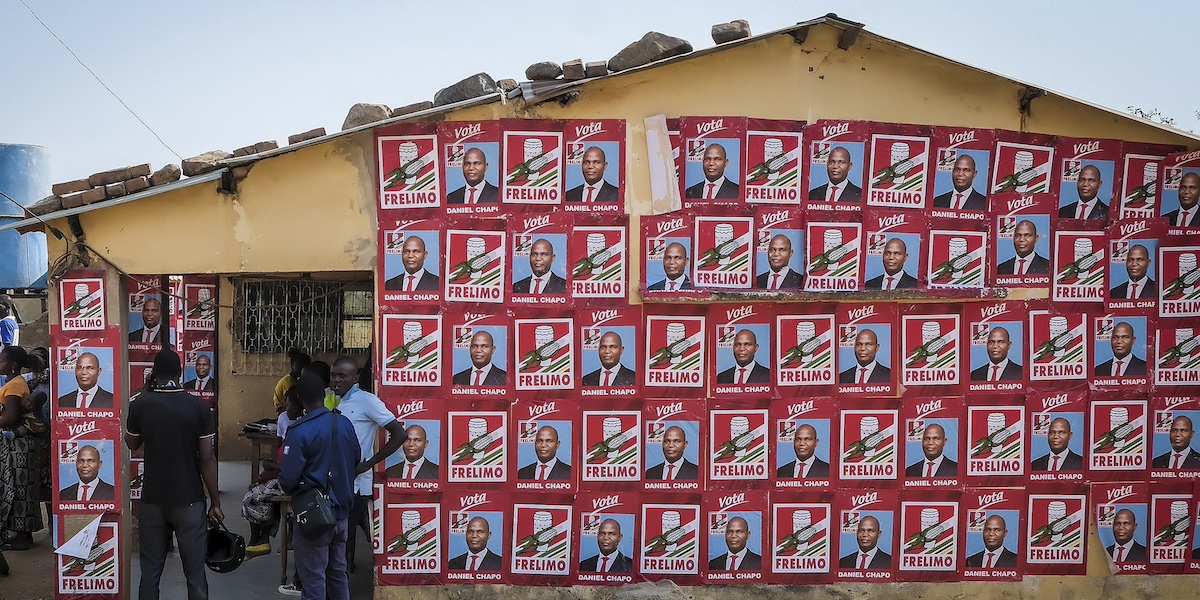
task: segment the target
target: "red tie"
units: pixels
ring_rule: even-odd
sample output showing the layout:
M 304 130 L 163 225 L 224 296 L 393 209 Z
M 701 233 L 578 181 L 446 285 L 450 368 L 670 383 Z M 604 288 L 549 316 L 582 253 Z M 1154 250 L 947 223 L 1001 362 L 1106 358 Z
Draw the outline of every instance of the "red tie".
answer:
M 80 392 L 79 408 L 88 408 L 88 400 L 89 392 Z
M 669 282 L 668 283 L 669 287 L 669 291 L 676 291 L 676 282 L 672 281 L 671 281 Z
M 667 464 L 668 470 L 666 475 L 664 479 L 667 480 L 673 480 L 673 476 L 675 467 L 676 466 L 672 464 Z
M 407 472 L 404 479 L 414 479 L 414 474 L 415 464 L 409 463 L 407 466 Z
M 605 556 L 601 556 L 602 564 L 600 570 L 602 572 L 608 572 L 608 565 L 609 557 Z
M 82 486 L 82 496 L 81 500 L 86 501 L 90 499 L 90 494 L 89 492 L 90 484 L 86 484 Z
M 867 375 L 866 376 L 867 370 L 865 367 L 860 367 L 859 382 L 857 383 L 866 383 Z
M 406 291 L 413 291 L 414 287 L 414 282 L 415 276 L 409 274 L 407 277 Z
M 895 276 L 887 276 L 887 284 L 885 287 L 886 290 L 895 290 Z
M 864 571 L 867 567 L 867 563 L 868 553 L 862 552 L 864 553 L 860 553 L 860 560 L 859 569 Z
M 795 477 L 802 478 L 806 478 L 806 471 L 808 467 L 807 463 L 802 462 L 797 460 L 797 465 L 796 470 L 797 468 L 798 473 Z
M 1087 207 L 1086 203 L 1082 202 L 1078 203 L 1077 209 L 1077 213 L 1076 218 L 1079 219 L 1083 219 L 1086 217 Z
M 538 477 L 539 480 L 546 480 L 546 473 L 547 465 L 543 463 L 540 466 L 540 471 Z
M 1179 226 L 1189 226 L 1192 214 L 1192 211 L 1181 211 L 1179 215 Z
M 708 183 L 707 186 L 706 199 L 714 199 L 713 189 L 716 185 L 712 183 Z
M 473 386 L 480 386 L 481 384 L 483 369 L 476 369 L 474 375 L 474 379 Z
M 1137 288 L 1139 284 L 1135 283 L 1131 283 L 1131 289 L 1128 297 L 1131 299 L 1137 299 Z
M 999 381 L 998 374 L 999 365 L 992 364 L 992 372 L 990 377 L 990 381 Z
M 147 343 L 152 342 L 152 334 L 150 329 L 145 329 L 144 332 L 144 337 L 143 342 Z
M 1017 274 L 1025 274 L 1025 265 L 1026 259 L 1021 258 L 1018 260 L 1019 264 L 1017 271 Z
M 469 188 L 469 192 L 470 194 L 469 198 L 467 202 L 469 204 L 474 204 L 475 202 L 475 196 L 476 192 L 475 188 Z
M 471 562 L 469 566 L 468 565 L 468 570 L 473 571 L 476 569 L 477 559 L 478 561 L 478 556 L 476 555 L 472 555 L 471 558 Z
M 737 570 L 737 563 L 738 559 L 737 555 L 730 555 L 730 563 L 729 570 Z
M 742 384 L 746 383 L 746 374 L 747 368 L 741 367 L 739 369 L 738 384 Z
M 1173 463 L 1171 468 L 1176 470 L 1180 469 L 1182 461 L 1183 455 L 1181 454 L 1173 454 Z
M 773 272 L 772 276 L 771 289 L 779 289 L 779 274 Z
M 541 292 L 543 281 L 540 279 L 535 279 L 535 288 L 533 293 L 536 294 L 540 294 Z
M 594 188 L 589 186 L 587 188 L 587 196 L 585 200 L 585 202 L 589 203 L 593 202 L 593 198 Z
M 927 462 L 926 468 L 926 472 L 925 477 L 930 478 L 934 477 L 934 470 L 935 462 Z
M 1115 376 L 1119 376 L 1123 374 L 1123 360 L 1117 360 L 1114 365 L 1113 372 L 1112 374 Z
M 602 385 L 603 387 L 607 387 L 611 385 L 612 373 L 611 371 L 604 371 L 604 379 Z
M 1117 556 L 1115 562 L 1119 563 L 1124 562 L 1124 556 L 1125 546 L 1117 546 Z
M 1058 464 L 1060 457 L 1056 455 L 1052 456 L 1053 462 L 1050 470 L 1053 471 L 1057 471 L 1058 469 Z
M 984 566 L 987 568 L 991 568 L 995 566 L 995 562 L 996 558 L 995 552 L 989 552 L 987 558 L 987 564 Z
M 838 186 L 831 186 L 829 189 L 829 202 L 835 202 L 837 201 L 840 189 Z
M 963 193 L 959 192 L 955 194 L 955 204 L 954 208 L 958 209 L 962 209 L 964 206 L 963 197 Z

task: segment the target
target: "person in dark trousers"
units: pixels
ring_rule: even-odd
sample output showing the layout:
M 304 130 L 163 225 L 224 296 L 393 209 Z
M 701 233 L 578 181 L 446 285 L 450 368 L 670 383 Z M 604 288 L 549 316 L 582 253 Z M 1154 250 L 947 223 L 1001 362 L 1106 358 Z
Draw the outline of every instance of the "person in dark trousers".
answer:
M 187 584 L 189 600 L 207 600 L 208 594 L 205 567 L 208 523 L 218 524 L 224 520 L 217 482 L 217 463 L 214 452 L 215 429 L 211 412 L 200 399 L 184 390 L 180 384 L 182 370 L 179 355 L 166 348 L 156 355 L 152 372 L 150 389 L 130 401 L 124 440 L 130 451 L 144 450 L 144 475 L 139 526 L 141 577 L 138 598 L 145 600 L 158 600 L 159 584 L 165 563 L 171 534 L 175 534 Z M 210 506 L 206 512 L 205 493 L 206 489 Z
M 327 492 L 337 523 L 333 529 L 315 538 L 307 538 L 301 533 L 292 539 L 298 573 L 303 589 L 301 597 L 307 600 L 346 600 L 350 599 L 346 565 L 346 552 L 348 521 L 355 499 L 353 488 L 356 468 L 360 461 L 359 443 L 352 423 L 344 416 L 324 408 L 324 384 L 314 373 L 304 373 L 296 385 L 299 398 L 304 405 L 306 414 L 288 428 L 283 451 L 280 475 L 281 489 L 294 496 L 314 487 Z

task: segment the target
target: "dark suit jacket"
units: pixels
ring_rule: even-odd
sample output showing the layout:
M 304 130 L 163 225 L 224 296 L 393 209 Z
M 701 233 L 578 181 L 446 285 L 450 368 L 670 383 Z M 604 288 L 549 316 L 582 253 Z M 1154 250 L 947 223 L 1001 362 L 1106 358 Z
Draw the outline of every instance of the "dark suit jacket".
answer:
M 1002 547 L 999 555 L 993 568 L 1015 568 L 1017 565 L 1017 558 L 1016 554 Z M 986 551 L 982 551 L 967 558 L 966 565 L 969 568 L 982 568 Z
M 627 386 L 632 386 L 636 385 L 636 372 L 620 365 L 614 378 L 610 385 L 614 387 Z M 586 387 L 599 387 L 601 384 L 601 374 L 604 369 L 598 369 L 586 375 L 582 378 L 582 385 Z
M 648 286 L 647 290 L 652 291 L 666 291 L 666 278 Z M 675 291 L 688 290 L 692 290 L 693 288 L 689 277 L 685 275 L 681 284 L 680 289 Z
M 719 199 L 734 199 L 739 197 L 740 190 L 740 186 L 726 178 L 721 187 L 716 190 L 715 197 Z M 699 199 L 703 197 L 707 179 L 690 187 L 685 190 L 685 198 Z
M 92 492 L 90 502 L 111 501 L 115 500 L 115 490 L 113 485 L 96 478 L 95 488 Z M 76 483 L 60 491 L 60 501 L 76 501 L 79 492 L 80 484 Z
M 983 211 L 987 208 L 986 203 L 987 197 L 972 188 L 966 200 L 963 210 Z M 957 190 L 952 190 L 943 194 L 939 195 L 934 198 L 934 207 L 939 208 L 950 208 L 954 196 Z
M 1153 299 L 1157 297 L 1157 289 L 1153 279 L 1147 278 L 1145 283 L 1138 291 L 1138 298 L 1143 299 Z M 1129 291 L 1128 289 L 1129 283 L 1128 281 L 1111 289 L 1110 294 L 1110 298 L 1115 299 L 1127 298 Z
M 851 182 L 847 181 L 846 187 L 841 193 L 838 198 L 837 202 L 861 202 L 861 188 Z M 811 201 L 824 201 L 828 192 L 828 182 L 816 188 L 810 190 L 808 198 Z
M 917 287 L 919 281 L 902 271 L 899 279 L 896 283 L 896 289 L 912 289 Z M 865 290 L 881 290 L 885 279 L 885 275 L 881 275 L 869 280 L 865 283 Z
M 1189 448 L 1189 452 L 1184 458 L 1183 464 L 1181 465 L 1181 469 L 1200 469 L 1200 454 L 1193 449 Z M 1163 469 L 1170 468 L 1171 450 L 1154 458 L 1152 462 L 1152 468 Z
M 1147 372 L 1146 367 L 1146 362 L 1131 354 L 1129 356 L 1129 363 L 1125 369 L 1125 376 L 1133 377 L 1136 376 L 1145 376 Z M 1095 368 L 1094 376 L 1111 376 L 1114 359 L 1110 359 Z
M 771 370 L 755 362 L 752 366 L 747 378 L 747 383 L 771 383 Z M 737 374 L 737 367 L 734 366 L 718 374 L 717 381 L 718 384 L 731 384 L 735 383 Z
M 1010 359 L 1005 368 L 1000 374 L 1000 381 L 1019 380 L 1023 378 L 1022 373 L 1022 366 Z M 991 368 L 990 360 L 988 363 L 971 371 L 970 378 L 971 381 L 987 381 L 989 372 Z
M 216 383 L 215 378 L 210 376 L 205 386 L 198 390 L 196 387 L 198 379 L 193 379 L 188 381 L 183 384 L 184 389 L 202 391 L 215 391 L 215 387 Z
M 948 458 L 943 457 L 942 461 L 938 468 L 934 473 L 934 477 L 956 477 L 958 474 L 958 463 Z M 908 466 L 905 473 L 906 477 L 911 478 L 924 478 L 924 467 L 925 461 L 922 460 L 918 462 Z
M 693 463 L 684 458 L 679 468 L 679 472 L 675 474 L 675 480 L 695 480 L 699 479 L 698 466 Z M 662 481 L 665 464 L 665 462 L 657 465 L 647 470 L 645 479 L 653 481 Z
M 502 386 L 506 385 L 506 372 L 500 369 L 493 364 L 491 369 L 485 377 L 482 386 Z M 453 375 L 452 382 L 453 385 L 459 385 L 470 386 L 474 368 L 470 367 Z
M 752 552 L 747 549 L 746 554 L 738 564 L 736 570 L 741 571 L 748 571 L 761 570 L 762 566 L 761 556 Z M 727 553 L 710 560 L 708 566 L 709 570 L 715 570 L 724 571 L 728 570 L 726 567 L 729 555 Z
M 891 381 L 891 375 L 890 368 L 877 363 L 868 379 L 868 383 L 887 383 Z M 839 383 L 856 383 L 858 367 L 856 362 L 854 366 L 839 373 Z
M 149 343 L 169 344 L 169 335 L 170 331 L 168 326 L 164 322 L 160 327 L 155 341 Z M 130 332 L 127 337 L 127 343 L 142 343 L 142 336 L 144 335 L 145 327 Z
M 1109 206 L 1098 200 L 1097 199 L 1096 204 L 1086 216 L 1086 220 L 1109 220 Z M 1078 206 L 1078 202 L 1073 202 L 1060 208 L 1059 215 L 1060 218 L 1074 219 Z
M 1060 471 L 1081 471 L 1083 467 L 1082 457 L 1069 449 L 1067 454 L 1059 468 Z M 1031 464 L 1032 471 L 1049 471 L 1050 453 L 1034 460 Z
M 609 572 L 613 572 L 628 573 L 632 572 L 632 562 L 630 558 L 619 552 L 618 552 L 609 567 Z M 597 572 L 599 568 L 600 555 L 598 554 L 582 561 L 578 569 L 582 572 Z
M 879 549 L 867 567 L 869 569 L 889 569 L 891 566 L 891 556 Z M 839 561 L 839 568 L 846 569 L 857 569 L 858 550 L 848 555 L 841 557 Z
M 567 480 L 571 478 L 571 468 L 569 464 L 559 460 L 549 472 L 547 476 L 547 480 Z M 537 476 L 537 468 L 539 463 L 535 460 L 533 463 L 519 469 L 517 475 L 518 480 L 536 480 Z
M 114 404 L 113 394 L 109 391 L 97 387 L 94 397 L 90 401 L 90 408 L 113 408 Z M 58 405 L 61 408 L 76 408 L 78 403 L 78 389 L 58 398 Z
M 1147 558 L 1146 547 L 1133 541 L 1128 553 L 1123 558 L 1123 562 L 1146 562 Z M 1116 543 L 1105 548 L 1106 553 L 1115 560 L 1115 554 Z
M 500 556 L 487 549 L 484 554 L 483 560 L 476 566 L 476 570 L 485 571 L 498 571 L 502 569 L 501 558 Z M 465 553 L 451 559 L 448 566 L 449 570 L 466 570 L 467 564 L 469 553 Z
M 1167 220 L 1169 225 L 1174 226 L 1183 226 L 1178 223 L 1181 210 L 1177 209 L 1164 214 L 1164 216 Z M 1195 227 L 1200 226 L 1200 214 L 1198 214 L 1193 216 L 1192 223 L 1189 227 Z
M 544 294 L 566 294 L 565 280 L 551 271 L 548 279 L 541 293 Z M 512 292 L 515 294 L 529 294 L 532 281 L 532 276 L 523 279 L 513 284 Z
M 427 459 L 415 473 L 414 479 L 419 480 L 434 480 L 438 478 L 438 465 Z M 396 479 L 404 479 L 407 461 L 402 461 L 386 469 L 386 477 Z
M 802 285 L 802 275 L 792 268 L 780 283 L 780 289 L 800 289 Z M 768 271 L 756 277 L 755 284 L 755 289 L 768 289 L 771 272 L 768 268 Z
M 606 181 L 603 181 L 601 187 L 593 198 L 593 203 L 608 203 L 619 201 L 617 187 L 610 184 Z M 566 192 L 565 198 L 567 202 L 583 202 L 585 199 L 585 194 L 586 184 L 581 185 L 571 189 Z
M 1030 275 L 1037 274 L 1049 274 L 1050 270 L 1050 263 L 1046 258 L 1034 253 L 1029 265 L 1026 270 L 1026 274 Z M 1001 275 L 1010 275 L 1015 273 L 1018 258 L 1014 257 L 999 264 L 997 268 L 997 273 Z
M 417 282 L 416 291 L 435 291 L 440 289 L 440 277 L 426 270 L 421 279 Z M 404 286 L 404 280 L 407 273 L 402 271 L 400 274 L 385 281 L 385 290 L 394 291 L 402 291 Z
M 488 182 L 484 182 L 484 187 L 478 198 L 476 198 L 475 203 L 495 203 L 499 201 L 498 188 Z M 466 200 L 466 185 L 447 194 L 447 200 L 448 204 L 464 204 Z
M 809 469 L 808 478 L 824 478 L 829 477 L 829 464 L 826 462 L 814 457 L 813 462 Z M 782 466 L 777 469 L 777 477 L 780 478 L 794 479 L 796 461 L 792 461 Z

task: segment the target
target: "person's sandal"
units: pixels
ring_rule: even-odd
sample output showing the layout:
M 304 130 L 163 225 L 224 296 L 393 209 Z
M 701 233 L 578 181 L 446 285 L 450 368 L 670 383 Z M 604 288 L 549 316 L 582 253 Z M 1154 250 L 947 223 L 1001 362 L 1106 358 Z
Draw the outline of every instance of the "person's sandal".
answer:
M 245 556 L 245 560 L 248 560 L 254 557 L 269 554 L 271 551 L 271 545 L 267 543 L 257 545 L 247 546 Z

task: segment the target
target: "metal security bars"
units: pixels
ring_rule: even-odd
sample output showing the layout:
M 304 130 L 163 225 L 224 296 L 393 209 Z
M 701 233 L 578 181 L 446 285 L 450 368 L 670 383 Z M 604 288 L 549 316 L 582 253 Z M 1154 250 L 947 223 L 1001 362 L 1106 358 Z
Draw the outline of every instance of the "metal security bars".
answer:
M 373 295 L 369 283 L 359 282 L 238 278 L 234 280 L 236 299 L 233 320 L 233 334 L 245 353 L 260 354 L 281 354 L 291 347 L 301 348 L 307 352 L 336 352 L 366 348 L 372 339 Z

